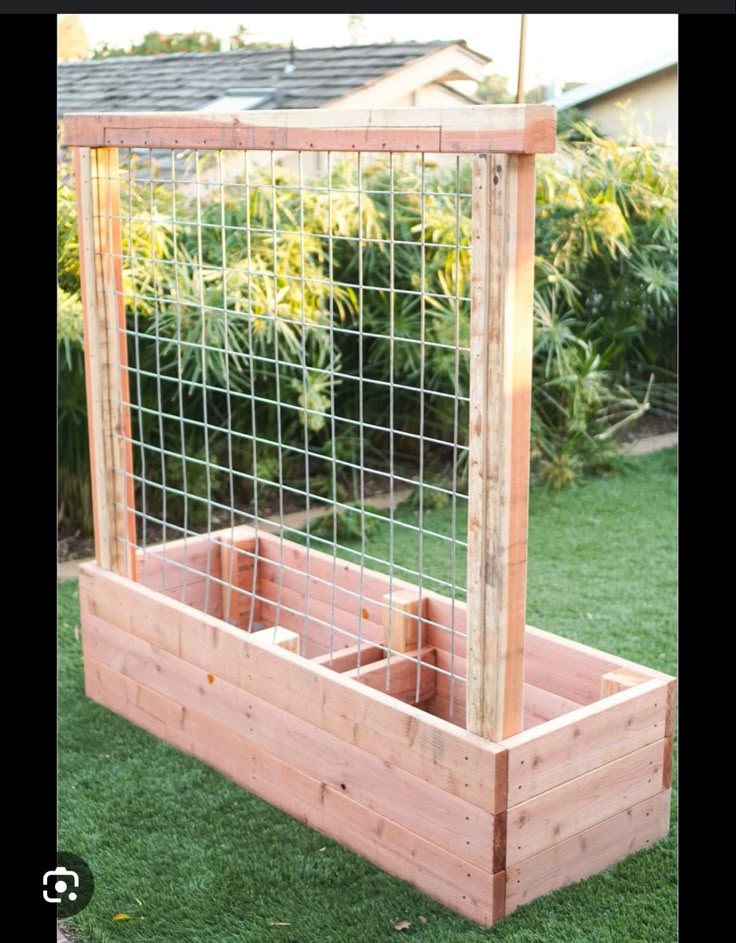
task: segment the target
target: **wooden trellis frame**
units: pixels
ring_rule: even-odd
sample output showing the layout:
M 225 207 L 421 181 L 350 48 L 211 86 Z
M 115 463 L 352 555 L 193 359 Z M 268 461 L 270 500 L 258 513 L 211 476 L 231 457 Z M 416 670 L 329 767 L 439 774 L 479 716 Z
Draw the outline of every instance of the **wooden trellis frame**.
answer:
M 203 114 L 75 115 L 65 117 L 65 143 L 75 149 L 97 564 L 83 567 L 80 581 L 87 694 L 218 768 L 253 791 L 469 917 L 487 925 L 535 896 L 592 873 L 667 833 L 675 679 L 525 626 L 525 609 L 534 243 L 534 154 L 554 150 L 555 109 L 533 105 L 430 110 L 253 112 L 234 116 Z M 469 484 L 467 605 L 454 604 L 466 629 L 464 727 L 420 709 L 423 698 L 463 697 L 430 674 L 426 692 L 401 699 L 398 668 L 389 696 L 372 679 L 384 671 L 378 648 L 362 662 L 375 670 L 355 669 L 355 654 L 344 646 L 339 668 L 332 657 L 302 655 L 287 629 L 283 640 L 256 638 L 241 627 L 254 616 L 255 592 L 235 627 L 226 622 L 236 585 L 229 562 L 236 552 L 248 555 L 237 589 L 247 592 L 254 565 L 275 568 L 287 553 L 294 572 L 310 564 L 303 547 L 272 535 L 258 538 L 246 527 L 207 537 L 207 566 L 223 585 L 215 615 L 202 612 L 196 593 L 178 602 L 160 568 L 138 573 L 122 289 L 117 151 L 121 147 L 300 151 L 430 152 L 474 155 L 472 183 Z M 392 612 L 393 651 L 409 651 L 422 627 L 428 660 L 445 658 L 440 626 L 448 624 L 447 599 L 427 591 L 414 603 L 414 586 L 361 570 L 372 612 Z M 380 644 L 383 618 L 364 609 L 357 615 L 376 627 L 364 644 Z M 181 559 L 181 548 L 170 541 L 164 550 L 173 566 Z M 313 569 L 328 574 L 328 561 L 312 550 Z M 188 540 L 189 557 L 206 552 L 197 538 Z M 340 580 L 358 579 L 357 569 L 344 564 Z M 244 725 L 233 705 L 247 705 L 251 720 Z M 211 540 L 222 546 L 222 555 L 210 561 Z M 260 594 L 259 614 L 268 613 L 270 602 Z M 309 749 L 292 750 L 298 739 Z

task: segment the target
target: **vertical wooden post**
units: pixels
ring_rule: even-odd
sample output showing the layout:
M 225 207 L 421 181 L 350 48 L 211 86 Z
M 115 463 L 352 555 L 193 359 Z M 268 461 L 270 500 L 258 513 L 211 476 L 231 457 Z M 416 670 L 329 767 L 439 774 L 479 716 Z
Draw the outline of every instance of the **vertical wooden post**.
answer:
M 115 148 L 74 148 L 74 162 L 76 178 L 81 281 L 84 322 L 84 348 L 96 558 L 98 565 L 132 579 L 136 579 L 134 487 L 131 439 L 130 405 L 122 277 L 120 206 L 117 153 Z
M 425 618 L 426 604 L 426 596 L 421 598 L 421 610 L 419 593 L 411 590 L 403 590 L 385 594 L 382 599 L 384 605 L 383 616 L 384 646 L 394 652 L 410 652 L 417 650 L 419 624 Z
M 241 525 L 228 533 L 223 533 L 218 540 L 220 547 L 220 569 L 222 582 L 222 598 L 223 620 L 244 630 L 249 630 L 252 623 L 258 620 L 259 603 L 256 597 L 257 591 L 257 577 L 256 568 L 257 546 L 256 532 L 253 528 Z
M 467 729 L 496 742 L 521 731 L 523 724 L 523 690 L 532 349 L 535 185 L 534 156 L 482 154 L 473 159 L 471 288 L 468 562 Z

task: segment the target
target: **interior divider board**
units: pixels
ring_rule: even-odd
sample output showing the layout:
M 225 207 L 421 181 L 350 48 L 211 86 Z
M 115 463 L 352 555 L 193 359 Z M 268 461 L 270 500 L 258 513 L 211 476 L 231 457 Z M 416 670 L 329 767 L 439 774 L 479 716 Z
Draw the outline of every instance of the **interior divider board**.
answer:
M 344 649 L 333 648 L 332 652 L 317 656 L 312 660 L 319 664 L 341 673 L 351 670 L 357 666 L 358 653 L 360 652 L 361 666 L 373 663 L 384 658 L 385 654 L 384 650 L 371 644 L 365 644 L 360 646 L 354 645 Z
M 180 705 L 186 710 L 195 710 L 236 733 L 246 741 L 346 793 L 355 800 L 418 834 L 432 835 L 434 843 L 490 872 L 495 820 L 493 815 L 353 746 L 220 679 L 210 683 L 201 670 L 92 616 L 86 616 L 83 628 L 85 656 L 115 672 L 127 682 L 142 685 Z
M 84 599 L 88 612 L 202 668 L 347 741 L 352 742 L 399 767 L 492 813 L 505 807 L 506 798 L 501 792 L 495 774 L 499 757 L 505 758 L 505 749 L 415 708 L 281 649 L 269 650 L 248 643 L 248 634 L 225 623 L 88 563 L 80 567 L 80 600 Z
M 509 751 L 509 806 L 516 805 L 619 758 L 666 736 L 668 705 L 674 696 L 674 679 L 667 681 L 654 679 L 546 722 L 504 741 L 504 745 Z
M 506 912 L 511 913 L 520 906 L 542 895 L 606 869 L 636 850 L 649 846 L 669 832 L 671 793 L 668 789 L 628 808 L 508 868 L 506 878 Z
M 374 863 L 463 914 L 486 924 L 493 920 L 493 875 L 353 800 L 346 792 L 310 775 L 252 744 L 197 710 L 181 710 L 174 700 L 158 697 L 159 711 L 164 700 L 168 700 L 172 711 L 179 710 L 178 720 L 170 724 L 144 710 L 110 681 L 110 669 L 92 661 L 86 687 L 88 696 L 159 737 L 202 760 L 260 797 L 343 844 Z
M 421 662 L 419 669 L 416 661 L 412 661 L 395 654 L 381 660 L 349 670 L 344 675 L 378 690 L 385 690 L 393 696 L 408 703 L 423 703 L 435 695 L 437 681 L 436 662 L 436 650 L 426 646 L 419 652 L 410 653 Z M 419 671 L 419 697 L 416 691 L 418 669 Z M 389 661 L 391 666 L 387 684 L 387 665 Z
M 662 791 L 662 776 L 665 740 L 661 739 L 510 808 L 507 817 L 507 867 L 532 856 Z

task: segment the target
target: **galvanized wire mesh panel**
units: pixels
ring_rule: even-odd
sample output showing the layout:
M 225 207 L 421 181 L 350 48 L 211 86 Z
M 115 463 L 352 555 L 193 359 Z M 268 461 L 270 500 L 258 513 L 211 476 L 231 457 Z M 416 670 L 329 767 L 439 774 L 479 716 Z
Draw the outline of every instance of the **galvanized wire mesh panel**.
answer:
M 283 578 L 290 568 L 281 552 L 278 569 L 275 624 L 285 612 L 302 621 L 306 642 L 310 586 L 331 589 L 332 617 L 308 617 L 324 623 L 331 652 L 350 642 L 362 649 L 363 572 L 376 571 L 426 592 L 464 600 L 467 511 L 468 391 L 471 166 L 469 156 L 391 153 L 199 151 L 119 148 L 122 285 L 129 375 L 133 469 L 115 468 L 134 479 L 139 579 L 152 563 L 176 573 L 183 601 L 189 581 L 205 581 L 203 608 L 209 612 L 233 574 L 217 573 L 212 561 L 219 548 L 209 538 L 206 559 L 186 560 L 189 537 L 245 524 L 306 546 L 306 600 L 298 608 L 284 598 Z M 449 625 L 434 625 L 450 635 L 448 667 L 421 664 L 423 619 L 416 653 L 393 652 L 385 675 L 389 691 L 392 656 L 416 660 L 417 699 L 423 668 L 449 676 L 452 706 L 456 642 L 464 633 L 455 623 L 454 604 Z M 336 588 L 355 597 L 358 615 L 352 628 L 334 620 Z M 338 558 L 357 563 L 361 574 L 357 589 L 341 589 Z M 309 572 L 313 550 L 332 554 L 332 574 Z M 167 543 L 184 540 L 183 558 L 167 560 Z

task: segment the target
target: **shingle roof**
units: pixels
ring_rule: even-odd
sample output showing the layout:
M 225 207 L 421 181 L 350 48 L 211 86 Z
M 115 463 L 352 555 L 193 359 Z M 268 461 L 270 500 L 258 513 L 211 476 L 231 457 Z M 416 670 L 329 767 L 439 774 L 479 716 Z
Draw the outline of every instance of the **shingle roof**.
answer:
M 155 56 L 131 56 L 58 64 L 57 114 L 84 111 L 173 111 L 198 110 L 233 88 L 275 86 L 276 94 L 261 103 L 259 107 L 316 108 L 341 97 L 415 60 L 456 42 L 435 41 L 426 43 L 413 42 L 357 46 L 298 49 L 294 51 L 294 71 L 284 73 L 291 54 L 288 48 L 238 50 L 220 53 L 174 54 Z

